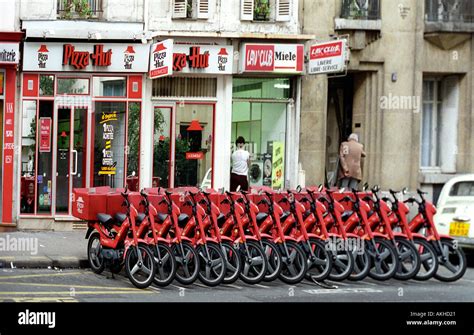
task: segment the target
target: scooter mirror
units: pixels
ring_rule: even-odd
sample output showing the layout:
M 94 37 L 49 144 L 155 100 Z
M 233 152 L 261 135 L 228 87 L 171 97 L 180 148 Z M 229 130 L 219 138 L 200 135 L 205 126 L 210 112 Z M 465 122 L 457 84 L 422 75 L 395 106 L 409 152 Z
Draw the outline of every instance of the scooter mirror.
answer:
M 368 189 L 369 188 L 369 184 L 367 182 L 363 184 L 363 189 L 364 191 Z
M 406 187 L 405 186 L 402 190 L 402 194 L 404 194 L 404 195 L 408 193 L 408 188 Z
M 241 186 L 242 185 L 238 185 L 236 189 L 236 192 L 240 192 Z
M 321 192 L 323 188 L 323 184 L 319 184 L 318 188 L 318 192 Z
M 341 188 L 339 193 L 344 193 L 345 192 L 345 188 Z

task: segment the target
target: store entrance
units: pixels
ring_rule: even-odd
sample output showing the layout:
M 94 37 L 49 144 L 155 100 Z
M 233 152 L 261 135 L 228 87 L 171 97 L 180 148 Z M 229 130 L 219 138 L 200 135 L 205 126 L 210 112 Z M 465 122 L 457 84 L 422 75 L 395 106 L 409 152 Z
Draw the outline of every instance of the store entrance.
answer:
M 86 145 L 87 141 L 87 109 L 83 108 L 57 108 L 57 125 L 55 133 L 56 149 L 56 154 L 55 175 L 56 179 L 55 188 L 55 210 L 57 214 L 70 214 L 71 193 L 73 188 L 85 187 L 86 176 L 85 175 L 86 170 L 85 168 L 87 153 Z

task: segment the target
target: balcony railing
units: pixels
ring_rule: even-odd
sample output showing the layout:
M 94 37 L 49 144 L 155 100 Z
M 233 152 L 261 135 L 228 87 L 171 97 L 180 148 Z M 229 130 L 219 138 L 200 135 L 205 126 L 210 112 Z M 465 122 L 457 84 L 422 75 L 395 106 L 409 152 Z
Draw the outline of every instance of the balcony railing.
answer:
M 345 19 L 360 20 L 380 20 L 380 0 L 342 0 L 341 18 Z
M 425 0 L 425 18 L 427 22 L 450 23 L 474 23 L 474 5 L 473 0 Z
M 57 13 L 60 18 L 69 19 L 81 19 L 96 18 L 100 17 L 103 11 L 102 6 L 102 0 L 58 0 Z

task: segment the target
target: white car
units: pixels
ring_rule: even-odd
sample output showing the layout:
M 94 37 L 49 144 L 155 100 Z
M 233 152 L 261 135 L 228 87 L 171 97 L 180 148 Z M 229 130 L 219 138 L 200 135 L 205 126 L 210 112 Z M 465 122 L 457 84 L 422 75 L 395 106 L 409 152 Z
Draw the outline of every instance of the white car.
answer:
M 444 186 L 440 194 L 437 205 L 437 213 L 434 219 L 437 229 L 440 234 L 447 234 L 452 236 L 458 240 L 460 245 L 465 248 L 474 248 L 474 174 L 469 174 L 452 178 Z

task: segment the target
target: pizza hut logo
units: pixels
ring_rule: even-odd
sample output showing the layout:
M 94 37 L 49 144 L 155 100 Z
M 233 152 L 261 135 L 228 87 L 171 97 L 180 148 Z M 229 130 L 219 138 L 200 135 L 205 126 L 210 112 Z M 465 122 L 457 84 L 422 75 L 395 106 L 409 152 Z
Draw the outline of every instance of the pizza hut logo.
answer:
M 135 59 L 135 51 L 133 47 L 134 46 L 128 46 L 124 53 L 124 69 L 129 70 L 131 70 L 133 66 L 133 63 Z
M 76 202 L 77 210 L 77 212 L 82 214 L 84 209 L 84 201 L 82 197 L 79 197 Z
M 340 56 L 342 53 L 342 42 L 335 42 L 335 43 L 313 46 L 310 50 L 310 58 L 312 59 L 316 59 L 333 57 Z
M 167 49 L 164 45 L 164 43 L 160 43 L 159 45 L 158 43 L 153 53 L 153 59 L 154 65 L 156 68 L 160 68 L 165 66 L 164 62 L 166 58 L 167 54 Z
M 219 52 L 218 53 L 218 70 L 224 72 L 226 71 L 226 64 L 227 66 L 229 56 L 227 52 L 226 48 L 221 48 Z
M 38 67 L 41 69 L 45 69 L 47 64 L 49 50 L 48 50 L 46 45 L 42 44 L 38 50 L 38 54 L 37 58 L 38 62 Z
M 191 47 L 190 49 L 189 56 L 184 53 L 173 53 L 173 71 L 181 71 L 187 66 L 192 69 L 204 69 L 209 67 L 209 51 L 205 51 L 204 53 L 201 53 L 201 47 Z

